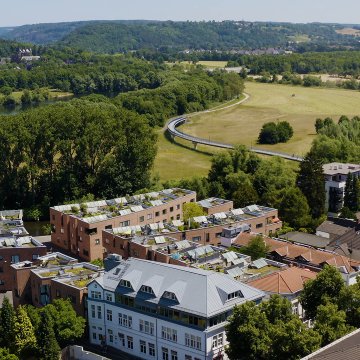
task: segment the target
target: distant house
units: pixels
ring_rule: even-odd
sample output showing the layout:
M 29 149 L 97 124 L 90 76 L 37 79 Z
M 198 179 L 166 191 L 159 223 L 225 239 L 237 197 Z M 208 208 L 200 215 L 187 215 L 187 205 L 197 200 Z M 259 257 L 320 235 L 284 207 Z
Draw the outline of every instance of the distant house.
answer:
M 277 294 L 289 300 L 292 304 L 293 313 L 299 315 L 299 317 L 303 319 L 305 314 L 299 301 L 298 298 L 304 286 L 304 283 L 310 279 L 315 279 L 317 272 L 302 268 L 295 267 L 291 267 L 282 271 L 273 273 L 262 278 L 246 282 L 250 285 L 266 293 L 268 297 L 274 294 Z
M 341 210 L 343 206 L 345 189 L 346 182 L 348 174 L 351 173 L 356 176 L 360 177 L 360 164 L 342 163 L 333 163 L 325 164 L 323 166 L 323 170 L 325 177 L 326 203 L 326 208 L 329 213 L 337 215 Z

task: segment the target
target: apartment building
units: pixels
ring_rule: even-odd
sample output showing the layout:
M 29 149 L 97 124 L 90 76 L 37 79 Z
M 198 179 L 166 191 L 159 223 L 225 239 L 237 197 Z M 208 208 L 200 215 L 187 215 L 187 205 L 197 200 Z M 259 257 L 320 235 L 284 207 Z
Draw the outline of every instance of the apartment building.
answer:
M 325 177 L 326 203 L 326 208 L 329 213 L 337 215 L 341 210 L 343 206 L 345 189 L 347 177 L 349 173 L 353 174 L 355 176 L 360 177 L 360 164 L 340 163 L 330 163 L 323 165 L 323 169 Z
M 98 277 L 102 270 L 99 267 L 89 263 L 77 263 L 77 260 L 60 253 L 53 253 L 40 258 L 35 263 L 25 262 L 12 265 L 13 285 L 13 292 L 14 306 L 30 303 L 37 307 L 41 307 L 51 303 L 55 299 L 59 298 L 70 299 L 73 307 L 77 314 L 81 316 L 87 316 L 87 306 L 86 302 L 87 292 L 87 285 L 93 278 Z
M 12 264 L 16 264 L 25 261 L 32 261 L 38 258 L 38 257 L 46 255 L 47 251 L 47 247 L 30 236 L 23 236 L 17 237 L 13 234 L 11 235 L 6 235 L 0 236 L 0 292 L 11 291 L 13 287 L 13 278 L 10 269 Z M 14 227 L 14 232 L 18 232 L 18 229 Z
M 88 319 L 91 344 L 106 345 L 143 359 L 188 360 L 227 359 L 224 348 L 227 343 L 225 333 L 225 324 L 235 305 L 250 301 L 258 303 L 262 300 L 264 293 L 221 273 L 130 258 L 94 280 L 88 286 Z
M 87 261 L 91 261 L 99 258 L 103 259 L 104 249 L 102 239 L 102 230 L 108 230 L 113 228 L 137 225 L 143 226 L 147 224 L 156 223 L 164 223 L 182 219 L 183 207 L 185 203 L 196 201 L 196 193 L 189 190 L 175 188 L 154 192 L 107 200 L 89 202 L 82 204 L 73 204 L 50 207 L 50 221 L 52 229 L 51 240 L 55 245 L 76 255 Z

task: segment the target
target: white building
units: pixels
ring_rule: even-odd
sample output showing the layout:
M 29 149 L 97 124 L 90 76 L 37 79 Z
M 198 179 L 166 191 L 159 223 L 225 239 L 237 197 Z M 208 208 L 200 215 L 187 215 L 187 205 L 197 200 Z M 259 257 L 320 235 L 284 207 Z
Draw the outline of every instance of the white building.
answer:
M 351 173 L 355 176 L 360 177 L 360 164 L 338 163 L 331 163 L 323 165 L 323 170 L 325 177 L 326 202 L 325 206 L 329 213 L 337 215 L 341 210 L 343 206 L 345 187 L 348 174 Z
M 266 294 L 254 288 L 234 280 L 230 276 L 220 273 L 131 258 L 124 261 L 102 276 L 95 279 L 88 285 L 88 313 L 90 340 L 93 344 L 104 344 L 144 359 L 179 360 L 193 360 L 226 359 L 224 348 L 226 344 L 225 329 L 226 320 L 232 312 L 234 305 L 250 300 L 259 303 Z

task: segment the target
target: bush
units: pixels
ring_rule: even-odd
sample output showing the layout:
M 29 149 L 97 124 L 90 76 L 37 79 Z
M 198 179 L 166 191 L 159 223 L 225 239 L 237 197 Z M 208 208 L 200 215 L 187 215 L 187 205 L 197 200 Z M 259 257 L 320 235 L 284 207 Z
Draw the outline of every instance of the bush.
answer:
M 269 122 L 264 124 L 260 132 L 258 139 L 258 143 L 263 144 L 275 144 L 281 142 L 287 142 L 293 135 L 293 129 L 287 121 L 283 121 L 276 124 L 273 122 Z

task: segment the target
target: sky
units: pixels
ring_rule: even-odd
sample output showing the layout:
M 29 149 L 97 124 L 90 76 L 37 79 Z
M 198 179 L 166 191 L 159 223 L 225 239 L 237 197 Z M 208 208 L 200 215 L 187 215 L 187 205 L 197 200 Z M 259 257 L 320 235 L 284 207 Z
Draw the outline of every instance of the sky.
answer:
M 301 22 L 325 22 L 348 23 L 356 24 L 360 23 L 360 0 L 228 0 L 104 0 L 18 0 L 14 1 L 0 0 L 0 27 L 39 23 L 87 20 L 117 20 L 138 19 L 161 20 L 217 20 L 276 21 Z

